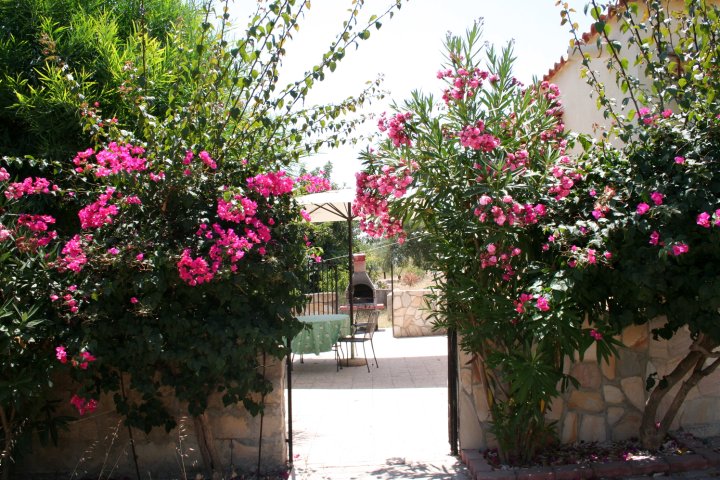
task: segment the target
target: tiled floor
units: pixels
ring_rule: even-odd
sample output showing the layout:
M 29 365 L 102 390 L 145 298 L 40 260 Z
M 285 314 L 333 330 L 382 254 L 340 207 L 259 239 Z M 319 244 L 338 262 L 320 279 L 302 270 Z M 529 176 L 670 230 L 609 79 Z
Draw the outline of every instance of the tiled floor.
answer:
M 374 340 L 379 367 L 372 366 L 369 374 L 365 366 L 347 367 L 337 372 L 333 354 L 306 355 L 302 364 L 296 356 L 293 371 L 293 440 L 295 459 L 295 479 L 467 479 L 466 470 L 455 457 L 450 456 L 447 430 L 447 340 L 445 336 L 395 339 L 388 328 L 376 334 Z

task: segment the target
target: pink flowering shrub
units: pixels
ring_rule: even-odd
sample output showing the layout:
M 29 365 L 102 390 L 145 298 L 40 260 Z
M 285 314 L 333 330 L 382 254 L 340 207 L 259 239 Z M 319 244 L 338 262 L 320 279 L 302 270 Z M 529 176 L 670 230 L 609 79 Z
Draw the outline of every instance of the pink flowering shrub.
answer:
M 552 434 L 543 417 L 554 396 L 573 380 L 563 373 L 563 359 L 596 343 L 601 356 L 611 353 L 612 337 L 592 336 L 589 328 L 583 328 L 583 315 L 568 293 L 572 281 L 562 268 L 603 268 L 611 255 L 582 241 L 573 246 L 555 241 L 557 224 L 570 218 L 558 217 L 576 194 L 587 191 L 585 164 L 569 155 L 569 141 L 561 120 L 562 106 L 557 86 L 546 82 L 525 87 L 512 77 L 511 48 L 487 52 L 488 70 L 481 68 L 479 29 L 477 25 L 462 39 L 450 36 L 446 42 L 448 63 L 439 72 L 445 106 L 437 110 L 434 97 L 418 94 L 401 106 L 401 111 L 381 121 L 380 129 L 388 138 L 376 149 L 363 153 L 365 170 L 357 175 L 357 193 L 354 211 L 364 232 L 374 237 L 404 237 L 403 222 L 410 221 L 424 227 L 433 269 L 440 272 L 437 291 L 438 325 L 456 329 L 462 339 L 462 348 L 478 359 L 478 367 L 487 375 L 494 431 L 505 459 L 526 459 Z M 607 214 L 604 205 L 597 205 L 599 215 Z
M 714 95 L 720 88 L 717 72 L 720 48 L 715 32 L 720 26 L 717 7 L 703 0 L 690 0 L 671 13 L 662 2 L 649 2 L 645 13 L 631 2 L 616 11 L 620 31 L 627 31 L 628 38 L 639 38 L 649 31 L 658 32 L 646 51 L 617 49 L 611 32 L 598 28 L 599 37 L 618 61 L 609 63 L 608 78 L 616 78 L 625 98 L 608 99 L 601 78 L 588 71 L 587 79 L 612 126 L 610 134 L 614 141 L 584 140 L 588 169 L 584 182 L 595 191 L 605 191 L 600 198 L 576 197 L 575 202 L 584 212 L 583 229 L 565 229 L 559 237 L 560 242 L 575 242 L 612 252 L 607 268 L 578 271 L 575 295 L 592 314 L 590 318 L 608 322 L 616 332 L 629 324 L 644 324 L 656 318 L 665 322 L 652 332 L 656 339 L 668 339 L 685 327 L 691 332 L 692 343 L 683 360 L 663 378 L 653 373 L 645 380 L 650 392 L 638 435 L 646 448 L 659 448 L 687 393 L 678 383 L 692 384 L 720 366 L 720 361 L 709 353 L 720 347 L 720 275 L 720 221 L 720 109 Z M 593 2 L 592 15 L 600 19 L 606 8 L 616 8 L 615 2 Z M 579 32 L 575 32 L 579 54 L 586 53 Z M 621 65 L 637 65 L 638 79 Z M 666 51 L 680 52 L 678 58 L 664 59 Z M 660 404 L 673 405 L 660 415 Z M 664 398 L 671 392 L 678 392 L 676 399 Z M 563 11 L 570 24 L 572 12 Z M 594 336 L 606 332 L 598 327 Z

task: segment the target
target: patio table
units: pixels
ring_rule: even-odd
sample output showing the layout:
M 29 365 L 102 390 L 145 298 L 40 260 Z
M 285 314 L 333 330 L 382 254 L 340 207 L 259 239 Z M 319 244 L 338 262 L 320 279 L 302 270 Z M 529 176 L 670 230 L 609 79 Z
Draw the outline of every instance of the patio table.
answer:
M 292 352 L 298 354 L 305 354 L 332 351 L 332 347 L 340 336 L 349 334 L 350 330 L 349 315 L 339 314 L 327 314 L 323 315 L 305 315 L 296 317 L 302 322 L 310 325 L 312 328 L 308 329 L 304 329 L 293 339 L 291 344 Z

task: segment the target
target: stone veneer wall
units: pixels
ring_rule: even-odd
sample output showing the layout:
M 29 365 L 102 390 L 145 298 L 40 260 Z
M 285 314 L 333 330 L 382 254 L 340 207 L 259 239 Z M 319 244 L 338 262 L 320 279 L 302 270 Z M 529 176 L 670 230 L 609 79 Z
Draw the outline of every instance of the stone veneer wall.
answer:
M 657 372 L 659 378 L 669 373 L 685 355 L 691 342 L 687 331 L 680 331 L 672 340 L 653 340 L 650 330 L 662 323 L 656 320 L 648 325 L 628 327 L 619 338 L 625 346 L 607 363 L 597 364 L 594 346 L 585 354 L 584 361 L 576 360 L 570 367 L 570 372 L 580 383 L 579 389 L 572 388 L 555 401 L 547 417 L 558 422 L 558 431 L 562 442 L 619 440 L 637 436 L 647 394 L 644 387 L 649 374 Z M 461 368 L 459 374 L 460 442 L 462 448 L 485 448 L 495 446 L 495 440 L 489 432 L 490 416 L 484 387 L 481 381 L 479 361 L 472 361 L 468 355 L 461 352 L 459 362 Z M 720 434 L 720 370 L 700 381 L 691 391 L 671 427 L 672 431 L 681 428 L 700 437 L 706 437 Z M 661 416 L 669 404 L 667 397 L 660 409 Z M 679 384 L 671 393 L 677 391 Z
M 425 289 L 423 290 L 397 290 L 387 296 L 387 303 L 392 306 L 393 335 L 395 338 L 402 337 L 408 337 L 442 335 L 446 333 L 445 329 L 439 330 L 433 330 L 433 320 L 429 318 L 432 308 L 429 304 L 429 300 L 426 296 L 432 291 Z
M 18 478 L 68 478 L 73 471 L 81 478 L 100 478 L 103 474 L 115 478 L 136 477 L 127 428 L 114 410 L 112 395 L 103 395 L 100 400 L 98 410 L 69 424 L 69 432 L 61 431 L 58 447 L 34 445 L 33 452 L 19 461 L 17 472 Z M 161 427 L 155 429 L 149 434 L 133 429 L 141 477 L 154 479 L 193 478 L 203 467 L 195 435 L 192 417 L 182 416 L 178 419 L 179 427 L 168 433 Z M 253 471 L 257 465 L 260 425 L 260 416 L 253 417 L 240 405 L 223 408 L 221 395 L 214 395 L 206 412 L 215 438 L 215 444 L 223 463 L 223 477 L 228 478 L 233 465 L 240 471 Z M 273 382 L 273 391 L 265 397 L 266 407 L 263 421 L 262 462 L 261 469 L 273 471 L 281 468 L 286 464 L 287 454 L 284 392 L 285 384 L 285 362 L 272 358 L 267 368 L 266 377 Z M 64 398 L 69 399 L 75 389 L 68 385 L 57 392 Z M 169 398 L 168 402 L 176 412 L 184 411 L 177 400 Z M 69 409 L 64 413 L 76 416 L 76 412 Z M 181 466 L 181 453 L 186 476 Z

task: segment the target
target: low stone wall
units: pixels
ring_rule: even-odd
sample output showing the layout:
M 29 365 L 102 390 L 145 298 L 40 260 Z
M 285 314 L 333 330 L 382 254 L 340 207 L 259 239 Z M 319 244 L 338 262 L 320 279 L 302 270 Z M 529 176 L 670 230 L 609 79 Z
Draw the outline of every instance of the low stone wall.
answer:
M 111 478 L 136 477 L 128 431 L 115 411 L 111 395 L 103 395 L 96 411 L 69 424 L 69 431 L 60 431 L 58 446 L 33 445 L 33 453 L 19 460 L 16 472 L 17 478 L 69 478 L 74 471 L 78 478 Z M 141 477 L 155 479 L 192 478 L 204 468 L 195 435 L 193 419 L 187 416 L 178 416 L 178 427 L 167 434 L 161 426 L 147 434 L 140 430 L 132 429 Z M 206 412 L 215 440 L 215 444 L 222 461 L 224 478 L 229 478 L 232 466 L 241 471 L 253 471 L 257 467 L 260 425 L 260 416 L 253 417 L 240 405 L 223 407 L 221 395 L 214 395 Z M 284 397 L 285 377 L 284 362 L 272 358 L 265 375 L 273 382 L 273 391 L 267 395 L 262 438 L 262 469 L 274 471 L 286 465 L 287 453 Z M 69 399 L 75 389 L 69 385 L 57 391 L 62 398 Z M 179 412 L 186 411 L 177 400 L 167 399 L 173 410 Z M 69 407 L 60 414 L 78 415 Z
M 392 306 L 393 337 L 412 337 L 423 336 L 444 335 L 446 330 L 433 330 L 433 321 L 430 317 L 432 308 L 429 304 L 429 299 L 425 296 L 430 294 L 431 290 L 396 290 L 392 293 L 388 295 L 388 305 Z
M 686 354 L 691 342 L 688 331 L 681 331 L 670 340 L 653 340 L 650 330 L 662 324 L 657 320 L 646 325 L 627 327 L 619 339 L 624 345 L 609 362 L 597 363 L 594 345 L 587 351 L 583 360 L 571 363 L 570 372 L 580 383 L 579 389 L 572 388 L 554 402 L 547 415 L 548 419 L 557 421 L 558 432 L 562 442 L 620 440 L 637 436 L 642 414 L 648 395 L 644 387 L 649 374 L 656 372 L 660 378 L 670 372 Z M 489 432 L 490 416 L 478 360 L 473 360 L 461 352 L 459 361 L 460 391 L 459 395 L 460 421 L 460 441 L 462 448 L 486 448 L 495 446 L 495 440 Z M 716 371 L 693 387 L 671 426 L 672 430 L 683 429 L 701 437 L 720 435 L 720 371 Z M 670 403 L 667 397 L 658 412 L 663 415 Z M 671 391 L 671 395 L 678 389 L 679 385 Z

